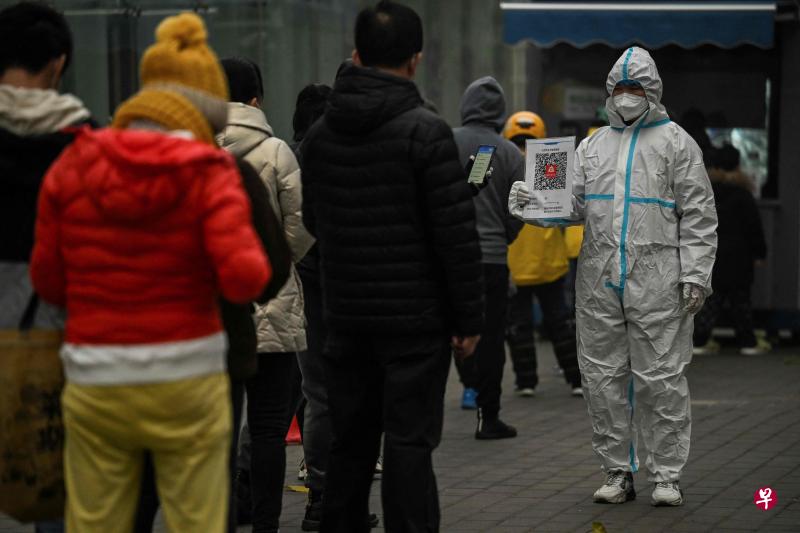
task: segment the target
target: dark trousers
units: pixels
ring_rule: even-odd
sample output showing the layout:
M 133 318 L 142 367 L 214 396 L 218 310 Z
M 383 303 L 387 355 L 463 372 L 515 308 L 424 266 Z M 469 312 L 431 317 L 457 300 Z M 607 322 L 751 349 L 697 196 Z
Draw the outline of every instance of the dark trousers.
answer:
M 497 417 L 500 409 L 501 386 L 505 359 L 505 329 L 508 299 L 509 273 L 507 265 L 483 263 L 485 286 L 485 320 L 481 338 L 472 357 L 456 362 L 461 380 L 465 387 L 477 389 L 478 393 L 477 400 L 478 407 L 482 410 L 484 418 L 492 419 Z
M 151 455 L 145 454 L 143 471 L 140 488 L 139 500 L 134 521 L 134 533 L 148 533 L 152 532 L 156 513 L 160 505 L 155 482 L 155 472 Z M 236 503 L 233 474 L 236 470 L 236 460 L 238 440 L 238 429 L 241 422 L 244 393 L 244 382 L 232 379 L 230 388 L 233 411 L 233 420 L 232 443 L 230 454 L 230 478 L 231 488 L 229 497 L 228 520 L 228 533 L 235 533 L 237 528 L 236 519 Z
M 575 307 L 576 303 L 576 281 L 578 262 L 578 258 L 569 259 L 569 271 L 566 277 L 565 284 L 565 290 L 571 317 L 574 319 L 576 311 Z
M 581 379 L 577 359 L 576 334 L 565 291 L 566 276 L 549 283 L 529 286 L 519 286 L 510 301 L 507 332 L 506 336 L 516 377 L 517 388 L 535 388 L 538 383 L 536 349 L 534 339 L 533 297 L 539 301 L 543 316 L 543 324 L 547 335 L 553 344 L 556 357 L 566 380 L 573 387 L 581 387 Z
M 750 298 L 750 287 L 722 289 L 714 289 L 714 293 L 707 299 L 702 309 L 694 317 L 694 336 L 693 340 L 695 346 L 703 346 L 709 341 L 713 329 L 721 315 L 725 315 L 733 324 L 735 331 L 737 344 L 742 348 L 757 346 L 757 342 L 753 330 L 753 319 Z
M 321 492 L 324 488 L 332 435 L 330 425 L 327 390 L 323 360 L 323 353 L 326 334 L 323 316 L 323 303 L 318 274 L 299 270 L 303 285 L 306 326 L 307 350 L 297 355 L 302 377 L 302 392 L 306 400 L 303 430 L 303 443 L 305 462 L 307 470 L 306 486 L 316 492 Z
M 303 395 L 300 368 L 296 360 L 294 367 L 290 373 L 291 377 L 289 409 L 287 413 L 287 428 L 291 423 L 293 418 L 296 416 L 298 420 L 298 424 L 302 439 L 304 434 L 304 421 L 305 399 Z M 246 471 L 248 475 L 246 483 L 249 491 L 249 475 L 251 460 L 251 450 L 252 446 L 249 427 L 246 419 L 239 436 L 239 450 L 236 465 L 237 469 Z M 243 481 L 239 480 L 240 486 Z
M 296 406 L 292 404 L 292 392 L 297 365 L 295 352 L 263 353 L 258 355 L 258 373 L 246 381 L 247 401 L 247 420 L 251 441 L 250 476 L 252 504 L 253 532 L 257 533 L 277 531 L 279 525 L 286 466 L 286 445 L 285 441 L 293 410 Z
M 450 362 L 450 347 L 444 335 L 430 336 L 411 334 L 402 337 L 331 334 L 326 347 L 325 366 L 333 438 L 326 481 L 321 532 L 359 533 L 368 531 L 367 519 L 370 488 L 380 447 L 381 434 L 385 433 L 382 484 L 383 521 L 385 530 L 393 533 L 438 532 L 440 519 L 437 489 L 431 454 L 441 441 L 444 393 Z
M 474 355 L 471 357 L 463 360 L 454 357 L 455 364 L 460 381 L 465 389 L 468 388 L 477 390 L 479 386 L 479 380 L 476 362 Z

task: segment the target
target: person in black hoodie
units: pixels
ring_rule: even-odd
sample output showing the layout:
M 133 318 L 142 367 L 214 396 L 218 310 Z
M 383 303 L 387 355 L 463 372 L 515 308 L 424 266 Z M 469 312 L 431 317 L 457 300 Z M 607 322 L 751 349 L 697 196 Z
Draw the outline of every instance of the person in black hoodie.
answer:
M 70 30 L 63 15 L 44 4 L 23 2 L 0 10 L 0 244 L 0 328 L 16 328 L 33 293 L 28 274 L 28 263 L 32 249 L 38 194 L 45 172 L 74 137 L 69 128 L 90 122 L 90 113 L 76 97 L 57 92 L 62 75 L 69 64 L 72 54 L 72 39 Z M 58 309 L 40 302 L 34 326 L 60 329 L 63 325 L 63 315 Z
M 367 530 L 368 498 L 382 431 L 385 435 L 382 491 L 386 531 L 438 531 L 440 516 L 431 454 L 440 442 L 443 418 L 443 399 L 452 347 L 459 357 L 472 355 L 483 321 L 483 286 L 478 238 L 472 197 L 449 126 L 426 108 L 412 79 L 422 55 L 422 25 L 419 16 L 406 6 L 384 1 L 360 12 L 356 22 L 354 64 L 340 72 L 324 115 L 305 136 L 301 152 L 304 226 L 317 238 L 328 340 L 324 353 L 333 436 L 326 482 L 321 531 L 355 533 Z
M 303 531 L 315 531 L 319 529 L 323 510 L 322 503 L 331 439 L 331 433 L 326 382 L 322 356 L 326 335 L 323 313 L 322 292 L 320 284 L 318 253 L 316 243 L 298 264 L 297 269 L 302 281 L 306 322 L 307 351 L 297 353 L 302 377 L 302 392 L 306 403 L 304 417 L 301 426 L 304 457 L 300 467 L 300 475 L 309 491 L 302 527 Z M 332 88 L 324 84 L 310 84 L 302 89 L 298 95 L 293 121 L 294 132 L 292 148 L 299 160 L 304 137 L 308 130 L 323 114 Z M 376 515 L 370 513 L 369 522 L 375 527 L 379 522 Z M 376 475 L 380 475 L 382 464 L 380 458 L 376 466 Z M 348 59 L 345 65 L 350 66 L 353 61 Z
M 712 184 L 718 217 L 718 247 L 712 275 L 713 294 L 708 298 L 702 310 L 695 316 L 694 343 L 694 354 L 701 355 L 718 351 L 718 345 L 710 341 L 712 330 L 722 312 L 726 312 L 735 329 L 737 343 L 743 355 L 762 355 L 772 348 L 766 340 L 756 338 L 754 332 L 750 292 L 754 279 L 754 264 L 766 258 L 767 248 L 759 211 L 750 189 L 752 183 L 740 170 L 740 154 L 734 146 L 728 144 L 714 152 L 709 176 Z
M 36 299 L 29 277 L 28 268 L 33 242 L 38 195 L 46 171 L 74 138 L 70 128 L 91 122 L 89 112 L 75 96 L 58 93 L 61 77 L 71 61 L 73 47 L 71 32 L 64 16 L 45 4 L 22 2 L 0 10 L 0 329 L 18 328 L 28 303 L 35 302 L 34 328 L 63 329 L 64 312 Z M 36 533 L 58 533 L 64 530 L 63 520 L 36 523 Z

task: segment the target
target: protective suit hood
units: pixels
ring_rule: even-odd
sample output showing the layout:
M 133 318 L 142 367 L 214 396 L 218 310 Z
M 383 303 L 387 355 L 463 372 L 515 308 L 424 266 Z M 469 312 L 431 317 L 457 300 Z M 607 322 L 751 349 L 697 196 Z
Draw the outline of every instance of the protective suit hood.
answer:
M 498 132 L 502 131 L 506 118 L 506 103 L 503 89 L 497 81 L 491 76 L 486 76 L 472 82 L 465 91 L 462 98 L 460 109 L 462 125 L 474 123 L 488 126 Z
M 638 82 L 644 89 L 649 105 L 649 110 L 644 116 L 643 120 L 648 124 L 669 119 L 666 109 L 661 103 L 663 91 L 663 85 L 654 60 L 647 51 L 639 47 L 631 47 L 624 52 L 616 62 L 608 74 L 606 85 L 609 96 L 606 101 L 606 108 L 610 125 L 617 128 L 623 128 L 627 126 L 617 110 L 612 95 L 614 87 L 621 81 L 629 81 Z M 641 116 L 634 124 L 642 119 Z

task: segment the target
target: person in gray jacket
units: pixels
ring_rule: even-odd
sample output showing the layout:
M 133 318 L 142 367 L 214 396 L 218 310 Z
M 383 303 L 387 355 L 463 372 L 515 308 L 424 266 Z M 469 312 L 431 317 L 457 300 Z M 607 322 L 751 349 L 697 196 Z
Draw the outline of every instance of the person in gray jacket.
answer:
M 495 79 L 487 76 L 470 83 L 462 98 L 461 107 L 462 127 L 453 130 L 461 161 L 466 165 L 481 145 L 497 146 L 491 163 L 492 169 L 490 183 L 474 197 L 485 281 L 485 325 L 473 357 L 460 364 L 459 369 L 465 387 L 477 389 L 478 422 L 475 437 L 482 440 L 516 437 L 516 429 L 499 420 L 501 385 L 505 357 L 504 338 L 509 279 L 507 260 L 508 245 L 515 239 L 522 226 L 508 211 L 507 199 L 513 182 L 524 179 L 524 159 L 515 145 L 500 135 L 506 121 L 506 105 L 503 89 Z

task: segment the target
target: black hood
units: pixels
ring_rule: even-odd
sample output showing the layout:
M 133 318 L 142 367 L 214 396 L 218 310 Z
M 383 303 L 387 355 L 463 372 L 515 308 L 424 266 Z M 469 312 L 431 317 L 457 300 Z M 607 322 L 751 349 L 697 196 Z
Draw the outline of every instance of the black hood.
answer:
M 338 77 L 326 108 L 325 121 L 332 130 L 353 135 L 366 134 L 399 115 L 422 105 L 423 101 L 415 84 L 411 81 L 373 69 L 354 66 L 344 68 Z

